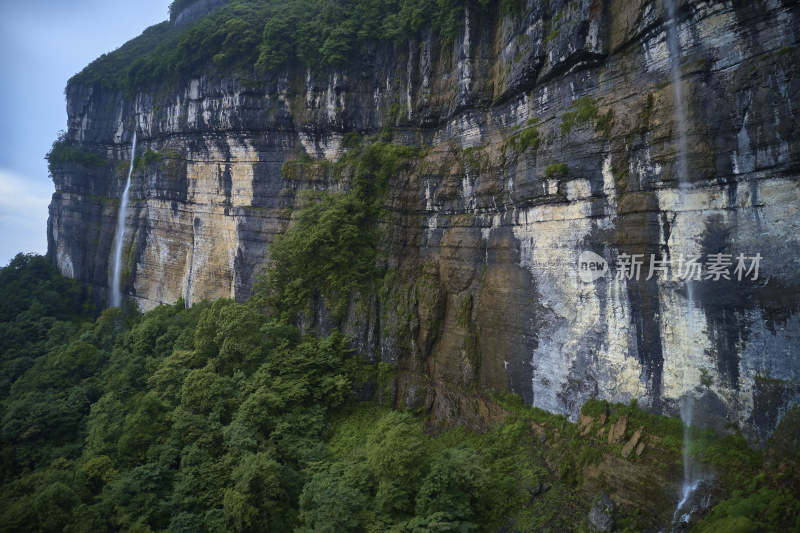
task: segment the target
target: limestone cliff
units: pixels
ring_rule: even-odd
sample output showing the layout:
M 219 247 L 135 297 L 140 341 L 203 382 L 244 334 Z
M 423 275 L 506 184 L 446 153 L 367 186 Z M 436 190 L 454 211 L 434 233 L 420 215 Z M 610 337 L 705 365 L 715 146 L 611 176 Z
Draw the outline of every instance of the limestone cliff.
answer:
M 755 437 L 764 438 L 800 393 L 800 139 L 797 134 L 800 93 L 800 8 L 794 1 L 768 0 L 756 3 L 695 1 L 678 2 L 681 85 L 688 122 L 688 187 L 676 181 L 677 129 L 665 9 L 660 1 L 594 0 L 529 2 L 521 15 L 467 6 L 454 42 L 443 44 L 432 31 L 402 47 L 376 42 L 362 49 L 359 60 L 338 68 L 312 69 L 296 66 L 271 74 L 198 72 L 192 79 L 132 93 L 72 83 L 67 91 L 68 140 L 108 163 L 55 165 L 48 248 L 63 273 L 92 285 L 101 296 L 110 280 L 110 257 L 118 204 L 133 131 L 138 132 L 142 163 L 134 173 L 125 241 L 123 292 L 146 308 L 185 297 L 187 303 L 222 297 L 246 298 L 269 259 L 270 242 L 288 226 L 299 189 L 347 188 L 347 180 L 335 181 L 323 164 L 291 162 L 303 159 L 335 161 L 342 153 L 347 132 L 392 135 L 393 141 L 429 149 L 393 180 L 382 225 L 381 260 L 388 273 L 374 293 L 358 296 L 342 324 L 333 324 L 323 309 L 307 325 L 322 330 L 342 326 L 362 352 L 396 365 L 399 378 L 393 401 L 450 419 L 475 411 L 491 416 L 475 391 L 509 390 L 522 395 L 527 403 L 573 416 L 591 396 L 624 402 L 634 399 L 656 412 L 675 412 L 678 397 L 690 391 L 713 423 L 737 422 Z M 583 281 L 578 260 L 586 250 L 608 261 L 608 273 L 596 280 Z M 703 269 L 701 280 L 689 283 L 678 276 L 693 256 Z M 638 277 L 620 267 L 632 256 L 643 263 Z

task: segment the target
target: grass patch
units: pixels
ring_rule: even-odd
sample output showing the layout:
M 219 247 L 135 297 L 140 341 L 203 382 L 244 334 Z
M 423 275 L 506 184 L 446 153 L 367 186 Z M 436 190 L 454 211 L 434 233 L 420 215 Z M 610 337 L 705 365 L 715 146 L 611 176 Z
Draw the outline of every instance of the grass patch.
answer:
M 571 111 L 568 111 L 562 114 L 561 133 L 568 135 L 574 126 L 581 125 L 597 119 L 599 111 L 596 100 L 590 96 L 585 96 L 573 101 L 570 107 Z
M 527 121 L 524 128 L 520 129 L 516 128 L 512 129 L 512 134 L 507 137 L 504 141 L 503 150 L 511 149 L 517 153 L 522 153 L 529 149 L 537 149 L 541 141 L 537 127 L 539 121 L 536 117 Z

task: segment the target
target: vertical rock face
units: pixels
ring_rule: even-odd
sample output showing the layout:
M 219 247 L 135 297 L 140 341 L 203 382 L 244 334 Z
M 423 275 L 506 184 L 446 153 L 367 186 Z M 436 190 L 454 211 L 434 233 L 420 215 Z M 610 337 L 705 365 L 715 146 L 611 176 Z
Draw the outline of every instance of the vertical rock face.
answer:
M 656 411 L 675 412 L 679 396 L 692 393 L 710 423 L 735 422 L 759 439 L 765 437 L 800 394 L 800 143 L 797 135 L 800 94 L 800 9 L 794 2 L 677 2 L 682 92 L 688 121 L 688 186 L 679 187 L 676 178 L 677 138 L 665 12 L 660 2 L 609 0 L 530 2 L 522 17 L 465 10 L 461 30 L 452 44 L 442 45 L 430 35 L 401 49 L 375 43 L 347 68 L 317 70 L 295 69 L 246 80 L 237 75 L 201 74 L 187 82 L 130 95 L 89 86 L 70 86 L 68 93 L 69 140 L 111 163 L 89 167 L 72 164 L 57 165 L 49 228 L 49 249 L 62 272 L 104 291 L 108 284 L 115 215 L 125 175 L 115 164 L 127 160 L 133 131 L 139 132 L 139 152 L 157 152 L 135 170 L 125 237 L 123 291 L 145 308 L 185 297 L 187 302 L 223 297 L 246 298 L 269 259 L 269 243 L 287 227 L 298 189 L 347 188 L 324 172 L 288 172 L 284 163 L 304 157 L 333 161 L 342 154 L 345 133 L 391 131 L 395 142 L 430 148 L 424 156 L 394 178 L 387 200 L 381 248 L 388 273 L 374 295 L 362 295 L 342 324 L 360 350 L 394 364 L 402 377 L 396 398 L 457 416 L 471 390 L 511 390 L 530 404 L 575 416 L 582 402 L 593 396 L 624 402 L 634 399 Z M 685 280 L 692 262 L 701 269 L 700 280 Z M 600 257 L 578 261 L 587 250 Z M 316 328 L 332 327 L 318 317 Z

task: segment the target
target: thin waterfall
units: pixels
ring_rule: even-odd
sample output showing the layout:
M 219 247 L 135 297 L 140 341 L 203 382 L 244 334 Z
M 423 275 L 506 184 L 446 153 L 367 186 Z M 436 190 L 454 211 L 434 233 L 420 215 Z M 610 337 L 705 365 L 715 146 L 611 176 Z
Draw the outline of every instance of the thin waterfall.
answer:
M 677 142 L 678 146 L 677 155 L 677 177 L 680 188 L 688 188 L 688 167 L 687 154 L 688 150 L 686 114 L 683 102 L 680 66 L 680 46 L 678 30 L 678 23 L 673 0 L 665 0 L 665 4 L 669 21 L 667 31 L 667 41 L 670 57 L 674 103 L 673 109 L 678 135 Z
M 695 474 L 691 458 L 689 452 L 691 437 L 692 407 L 693 398 L 688 395 L 683 395 L 680 400 L 680 414 L 683 425 L 683 473 L 684 477 L 681 488 L 681 498 L 674 512 L 673 519 L 673 524 L 688 522 L 692 512 L 691 503 L 687 509 L 687 505 L 702 480 Z
M 686 208 L 690 188 L 688 158 L 687 123 L 681 85 L 679 28 L 674 0 L 665 0 L 664 4 L 667 12 L 668 22 L 666 35 L 670 59 L 674 105 L 673 106 L 674 118 L 677 131 L 676 174 L 681 210 Z M 683 424 L 683 480 L 681 488 L 680 499 L 673 516 L 673 525 L 688 523 L 692 512 L 692 497 L 702 480 L 695 474 L 689 452 L 691 440 L 692 406 L 693 398 L 689 395 L 683 395 L 680 400 L 680 413 Z M 696 327 L 694 312 L 694 288 L 690 276 L 686 276 L 687 314 L 690 343 L 694 341 Z
M 687 135 L 688 129 L 681 85 L 679 28 L 675 9 L 674 0 L 665 0 L 664 4 L 667 10 L 668 24 L 666 35 L 670 59 L 673 95 L 673 110 L 677 133 L 676 176 L 678 183 L 680 204 L 682 208 L 687 205 L 688 193 L 690 186 L 688 171 L 688 144 Z M 688 275 L 686 281 L 688 321 L 690 337 L 694 338 L 695 328 L 694 305 L 694 286 Z
M 683 424 L 683 458 L 684 480 L 691 480 L 692 476 L 692 472 L 689 453 L 689 447 L 691 435 L 692 407 L 692 401 L 690 396 L 683 396 L 680 401 L 680 413 Z
M 129 194 L 136 147 L 136 134 L 134 131 L 132 143 L 130 163 L 128 171 L 126 184 L 121 199 L 120 206 L 118 212 L 114 249 L 110 305 L 112 307 L 121 307 L 121 276 L 122 254 L 124 236 L 126 219 L 129 201 Z

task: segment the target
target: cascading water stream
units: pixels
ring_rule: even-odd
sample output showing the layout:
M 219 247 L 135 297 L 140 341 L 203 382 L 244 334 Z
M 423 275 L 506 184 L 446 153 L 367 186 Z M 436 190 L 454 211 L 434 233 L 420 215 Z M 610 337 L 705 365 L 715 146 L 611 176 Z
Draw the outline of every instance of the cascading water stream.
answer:
M 689 454 L 689 449 L 691 436 L 692 406 L 693 400 L 691 396 L 686 395 L 680 398 L 680 414 L 683 425 L 683 473 L 684 477 L 681 489 L 681 498 L 675 510 L 673 517 L 673 524 L 688 522 L 692 509 L 690 508 L 685 508 L 691 497 L 699 486 L 701 479 L 696 476 L 693 467 L 691 458 Z
M 136 134 L 134 131 L 132 143 L 130 164 L 127 176 L 127 181 L 121 199 L 118 213 L 115 237 L 111 291 L 110 307 L 121 307 L 121 273 L 122 253 L 126 218 L 129 201 L 129 193 L 134 162 L 136 146 Z
M 673 0 L 664 0 L 669 20 L 667 32 L 667 42 L 670 58 L 674 101 L 673 110 L 677 127 L 678 139 L 677 162 L 677 178 L 680 186 L 683 190 L 688 187 L 688 166 L 687 155 L 688 149 L 686 116 L 683 101 L 680 66 L 680 47 L 678 29 L 678 23 Z
M 674 0 L 664 0 L 669 21 L 666 35 L 670 59 L 673 95 L 673 109 L 677 134 L 676 172 L 678 184 L 680 205 L 686 207 L 690 185 L 688 177 L 688 161 L 687 157 L 688 149 L 687 130 L 688 130 L 683 98 L 681 82 L 680 59 L 681 55 L 680 51 L 679 32 Z M 691 337 L 694 337 L 694 290 L 692 282 L 687 275 L 686 285 L 687 293 L 688 321 Z
M 680 208 L 685 209 L 688 203 L 690 188 L 688 158 L 687 122 L 682 93 L 680 63 L 681 58 L 678 22 L 674 0 L 664 0 L 668 21 L 666 36 L 670 59 L 674 105 L 673 106 L 674 118 L 677 131 L 676 169 Z M 689 451 L 691 437 L 692 407 L 692 396 L 686 395 L 680 398 L 680 413 L 683 424 L 683 480 L 681 488 L 681 498 L 674 512 L 673 525 L 689 522 L 692 510 L 691 498 L 702 480 L 695 475 Z M 695 335 L 694 299 L 694 288 L 690 276 L 686 276 L 687 313 L 689 340 L 693 343 Z

